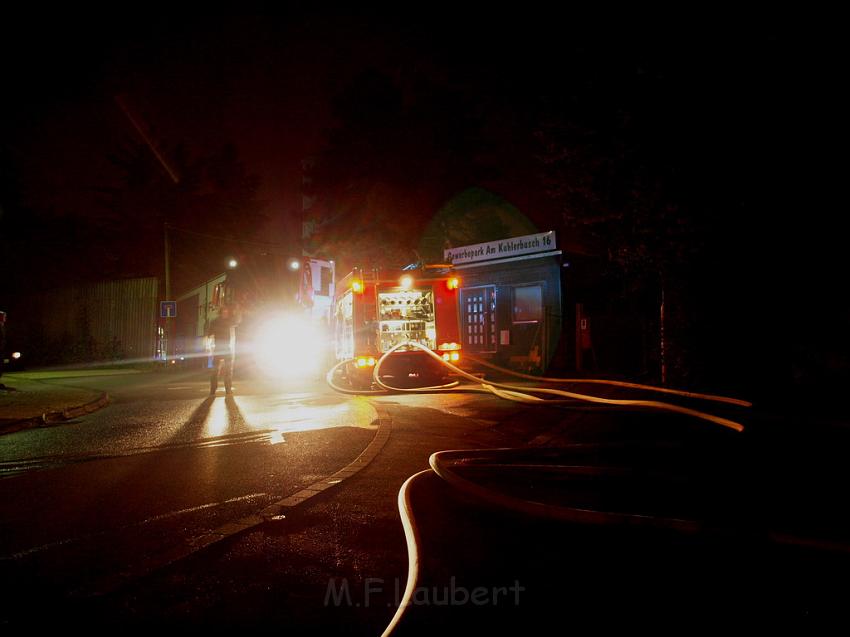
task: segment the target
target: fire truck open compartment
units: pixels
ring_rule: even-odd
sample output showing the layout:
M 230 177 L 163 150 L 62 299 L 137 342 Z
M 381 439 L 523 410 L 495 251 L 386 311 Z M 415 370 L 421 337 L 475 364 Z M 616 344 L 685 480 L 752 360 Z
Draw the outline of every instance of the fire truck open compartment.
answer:
M 431 349 L 436 349 L 436 328 L 433 292 L 431 288 L 378 292 L 378 298 L 380 345 L 381 352 L 385 352 L 396 345 L 410 341 L 416 342 Z

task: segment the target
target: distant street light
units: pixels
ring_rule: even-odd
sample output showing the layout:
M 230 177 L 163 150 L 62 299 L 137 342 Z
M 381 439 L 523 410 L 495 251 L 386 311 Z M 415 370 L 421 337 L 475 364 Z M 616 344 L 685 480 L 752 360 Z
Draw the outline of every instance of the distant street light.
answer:
M 299 260 L 295 258 L 291 258 L 288 263 L 288 266 L 290 270 L 295 271 L 299 270 L 301 266 L 300 260 Z
M 235 258 L 230 258 L 227 264 L 230 269 L 234 269 L 238 266 L 238 262 Z

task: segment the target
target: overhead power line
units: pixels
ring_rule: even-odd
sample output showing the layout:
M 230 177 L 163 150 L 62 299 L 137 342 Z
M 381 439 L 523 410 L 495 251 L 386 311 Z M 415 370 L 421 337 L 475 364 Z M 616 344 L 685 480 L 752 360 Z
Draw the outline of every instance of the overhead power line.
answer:
M 288 254 L 292 251 L 286 251 L 285 246 L 275 243 L 255 241 L 215 235 L 180 228 L 166 223 L 166 228 L 170 231 L 174 231 L 186 234 L 213 239 L 220 241 L 250 245 L 268 248 L 278 248 L 284 251 L 282 254 Z

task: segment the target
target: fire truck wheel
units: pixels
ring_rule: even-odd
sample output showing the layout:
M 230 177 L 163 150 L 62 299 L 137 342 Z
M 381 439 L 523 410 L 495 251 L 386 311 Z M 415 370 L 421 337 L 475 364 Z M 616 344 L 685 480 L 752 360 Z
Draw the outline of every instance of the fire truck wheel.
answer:
M 360 391 L 368 391 L 372 389 L 372 385 L 371 381 L 367 381 L 362 379 L 352 379 L 351 385 L 353 390 Z
M 355 367 L 353 364 L 345 364 L 344 379 L 351 390 L 358 391 L 369 391 L 372 387 L 372 381 L 370 376 Z

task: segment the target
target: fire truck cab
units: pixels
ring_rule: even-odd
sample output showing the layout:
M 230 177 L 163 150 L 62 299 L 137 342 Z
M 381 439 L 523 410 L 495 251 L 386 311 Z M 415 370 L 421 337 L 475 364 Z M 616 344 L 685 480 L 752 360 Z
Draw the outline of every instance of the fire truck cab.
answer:
M 459 281 L 449 266 L 439 265 L 413 269 L 391 270 L 354 270 L 338 282 L 334 303 L 334 332 L 336 361 L 349 361 L 341 369 L 342 378 L 351 388 L 363 390 L 371 387 L 373 370 L 378 359 L 394 346 L 412 342 L 425 346 L 452 364 L 458 364 L 461 356 L 458 304 Z M 381 363 L 380 380 L 388 386 L 408 388 L 442 384 L 448 375 L 448 369 L 419 349 L 402 347 Z

